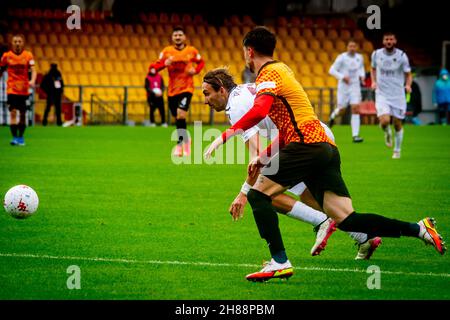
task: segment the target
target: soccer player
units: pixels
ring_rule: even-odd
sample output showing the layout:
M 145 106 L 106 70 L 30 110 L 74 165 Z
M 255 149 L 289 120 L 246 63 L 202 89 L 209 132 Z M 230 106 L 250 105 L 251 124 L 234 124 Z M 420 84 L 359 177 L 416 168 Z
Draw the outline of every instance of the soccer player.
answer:
M 225 111 L 232 125 L 236 123 L 253 106 L 256 90 L 254 83 L 237 85 L 232 76 L 226 69 L 220 68 L 207 72 L 203 79 L 202 88 L 206 103 L 217 112 Z M 325 248 L 328 239 L 335 230 L 335 222 L 322 213 L 321 209 L 303 182 L 302 182 L 287 190 L 299 196 L 303 202 L 297 201 L 292 197 L 284 194 L 278 195 L 271 200 L 277 211 L 295 219 L 311 224 L 317 232 L 316 241 L 311 250 L 313 256 L 318 255 Z M 278 131 L 275 125 L 267 116 L 264 120 L 242 134 L 242 138 L 251 152 L 259 149 L 259 134 L 270 140 L 276 138 Z M 358 253 L 355 259 L 369 259 L 375 250 L 381 243 L 381 238 L 368 239 L 366 234 L 358 233 L 348 233 L 359 245 Z M 235 220 L 241 217 L 247 201 L 247 194 L 256 179 L 256 175 L 247 177 L 239 193 L 231 205 L 229 210 Z M 325 124 L 321 123 L 325 130 L 328 137 L 334 141 L 334 135 Z
M 35 64 L 32 53 L 24 49 L 25 39 L 22 34 L 17 34 L 12 37 L 12 49 L 2 55 L 0 62 L 0 77 L 6 69 L 8 74 L 7 87 L 7 102 L 10 112 L 10 130 L 13 138 L 10 144 L 14 146 L 25 146 L 24 135 L 26 124 L 26 113 L 27 109 L 26 102 L 29 96 L 29 88 L 35 86 L 36 77 Z M 29 71 L 31 71 L 31 80 L 29 80 Z
M 166 67 L 169 73 L 168 94 L 168 102 L 171 115 L 176 118 L 176 127 L 178 131 L 178 141 L 174 151 L 174 156 L 190 155 L 190 146 L 191 142 L 187 135 L 187 130 L 186 118 L 190 104 L 194 89 L 194 85 L 193 76 L 199 73 L 204 66 L 204 61 L 197 49 L 192 46 L 186 44 L 186 36 L 182 27 L 174 27 L 172 34 L 172 39 L 173 45 L 168 46 L 163 49 L 157 61 L 150 64 L 149 70 L 154 67 L 158 72 Z
M 411 93 L 412 76 L 408 58 L 405 52 L 395 47 L 397 42 L 395 34 L 391 32 L 386 32 L 383 36 L 383 44 L 384 48 L 378 49 L 373 52 L 371 58 L 371 68 L 372 87 L 375 91 L 375 104 L 379 121 L 385 136 L 385 143 L 387 147 L 392 148 L 392 135 L 390 125 L 392 117 L 395 130 L 393 159 L 400 159 L 401 155 L 401 148 L 404 134 L 402 122 L 405 116 L 407 105 L 405 92 Z
M 433 246 L 440 254 L 444 254 L 446 249 L 443 240 L 437 232 L 434 219 L 425 217 L 416 224 L 387 218 L 376 214 L 361 214 L 354 211 L 350 195 L 341 175 L 339 152 L 335 144 L 326 134 L 317 117 L 305 92 L 289 67 L 283 63 L 272 58 L 276 43 L 276 36 L 265 27 L 256 27 L 245 35 L 243 42 L 243 50 L 246 63 L 257 75 L 256 82 L 256 96 L 253 107 L 241 119 L 228 129 L 210 145 L 205 153 L 205 157 L 210 157 L 214 150 L 227 141 L 231 137 L 256 125 L 268 115 L 280 131 L 278 137 L 272 144 L 276 143 L 280 145 L 279 152 L 275 157 L 279 164 L 277 173 L 267 171 L 274 159 L 268 158 L 271 151 L 270 146 L 249 164 L 248 171 L 250 176 L 262 166 L 257 181 L 247 194 L 260 235 L 267 242 L 272 259 L 259 271 L 246 276 L 248 281 L 264 281 L 274 278 L 287 278 L 293 275 L 293 268 L 287 256 L 278 223 L 278 216 L 272 205 L 272 197 L 284 192 L 288 188 L 304 181 L 311 193 L 327 215 L 333 219 L 340 230 L 367 233 L 369 238 L 378 237 L 396 237 L 405 236 L 416 237 Z
M 353 141 L 356 143 L 363 142 L 363 138 L 359 137 L 360 124 L 359 106 L 361 102 L 361 82 L 365 79 L 364 60 L 362 55 L 357 52 L 357 43 L 353 40 L 349 40 L 347 47 L 347 51 L 338 55 L 338 56 L 330 68 L 329 73 L 338 80 L 337 95 L 337 108 L 331 113 L 330 118 L 329 126 L 332 127 L 336 117 L 343 114 L 346 108 L 350 105 L 352 114 L 351 119 L 351 126 Z

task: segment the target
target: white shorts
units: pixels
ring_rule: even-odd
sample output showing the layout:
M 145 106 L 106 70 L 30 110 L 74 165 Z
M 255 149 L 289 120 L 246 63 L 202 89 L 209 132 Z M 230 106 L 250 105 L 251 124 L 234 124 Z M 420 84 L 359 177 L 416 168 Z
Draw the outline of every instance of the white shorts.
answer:
M 356 105 L 360 104 L 362 99 L 361 95 L 361 91 L 359 87 L 353 88 L 355 87 L 350 87 L 350 88 L 343 90 L 345 89 L 338 89 L 337 94 L 337 104 L 338 108 L 342 109 L 347 107 L 349 105 Z
M 383 96 L 377 95 L 376 96 L 375 105 L 377 113 L 378 118 L 379 117 L 383 115 L 389 115 L 398 119 L 403 119 L 405 118 L 406 108 L 406 100 L 404 101 L 400 100 L 396 101 L 389 101 L 385 98 Z
M 300 196 L 306 190 L 307 186 L 302 182 L 300 182 L 300 183 L 287 190 L 288 191 L 296 195 Z

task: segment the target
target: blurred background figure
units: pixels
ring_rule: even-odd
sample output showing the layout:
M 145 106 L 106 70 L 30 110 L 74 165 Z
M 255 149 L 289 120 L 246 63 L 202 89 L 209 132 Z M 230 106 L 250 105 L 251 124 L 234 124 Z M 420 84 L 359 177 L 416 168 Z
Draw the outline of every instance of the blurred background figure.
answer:
M 418 116 L 421 111 L 422 113 L 422 96 L 421 91 L 419 86 L 415 80 L 416 76 L 416 72 L 413 71 L 412 74 L 413 80 L 411 86 L 411 92 L 406 94 L 407 108 L 407 112 L 410 112 L 411 114 L 408 118 L 409 122 L 410 122 L 415 125 L 421 125 L 421 122 Z
M 449 121 L 450 95 L 450 82 L 448 78 L 449 74 L 448 70 L 442 69 L 440 72 L 439 77 L 436 81 L 433 90 L 433 104 L 438 107 L 439 115 L 439 123 L 443 125 L 447 125 Z
M 50 69 L 44 76 L 40 85 L 41 89 L 45 92 L 47 96 L 46 101 L 46 106 L 42 122 L 43 126 L 46 126 L 48 122 L 48 117 L 52 104 L 55 108 L 55 114 L 58 127 L 62 125 L 61 112 L 61 101 L 64 88 L 64 84 L 61 72 L 59 71 L 56 63 L 52 63 Z
M 256 79 L 256 75 L 246 66 L 244 70 L 242 71 L 241 76 L 242 83 L 254 83 Z
M 148 73 L 145 79 L 145 87 L 147 94 L 147 100 L 150 110 L 150 126 L 156 126 L 155 122 L 155 118 L 154 114 L 156 109 L 158 109 L 160 114 L 161 120 L 161 124 L 163 127 L 167 127 L 165 116 L 163 93 L 165 88 L 164 81 L 161 75 L 157 73 L 155 68 L 150 68 Z

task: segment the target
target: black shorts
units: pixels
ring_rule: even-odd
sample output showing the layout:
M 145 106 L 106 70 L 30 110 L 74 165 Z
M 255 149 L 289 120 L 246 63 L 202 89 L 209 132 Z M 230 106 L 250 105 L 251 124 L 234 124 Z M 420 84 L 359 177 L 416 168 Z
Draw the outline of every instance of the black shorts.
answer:
M 7 97 L 7 103 L 10 111 L 13 109 L 19 110 L 19 111 L 23 112 L 27 110 L 27 107 L 26 102 L 29 96 L 28 95 L 24 95 L 8 94 Z
M 291 187 L 301 182 L 304 182 L 318 203 L 323 206 L 324 191 L 331 191 L 340 196 L 351 197 L 341 175 L 340 164 L 340 155 L 338 149 L 334 146 L 328 143 L 324 143 L 304 144 L 295 142 L 291 142 L 276 155 L 271 161 L 268 166 L 262 169 L 262 174 L 277 183 L 285 187 Z M 278 161 L 278 170 L 275 169 Z
M 177 109 L 179 108 L 185 111 L 188 111 L 189 109 L 192 97 L 192 93 L 186 92 L 177 95 L 169 97 L 168 98 L 168 103 L 170 111 L 173 117 L 177 117 Z

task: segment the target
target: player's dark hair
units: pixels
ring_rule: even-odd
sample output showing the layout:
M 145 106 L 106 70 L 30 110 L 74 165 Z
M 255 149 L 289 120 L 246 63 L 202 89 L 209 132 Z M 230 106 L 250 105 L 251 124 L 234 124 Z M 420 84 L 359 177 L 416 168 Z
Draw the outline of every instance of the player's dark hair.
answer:
M 387 36 L 392 36 L 396 37 L 396 34 L 394 32 L 390 31 L 385 31 L 383 34 L 383 38 Z
M 229 92 L 235 87 L 237 86 L 235 82 L 233 77 L 226 68 L 217 68 L 207 72 L 203 78 L 203 82 L 210 84 L 215 91 L 217 91 L 222 87 L 223 87 Z
M 354 38 L 350 38 L 347 42 L 347 44 L 352 43 L 358 44 L 358 43 Z
M 24 34 L 18 33 L 17 34 L 13 34 L 11 37 L 11 42 L 12 40 L 12 39 L 18 37 L 22 39 L 23 41 L 24 42 L 25 42 L 25 38 Z
M 246 34 L 243 40 L 243 46 L 253 48 L 256 52 L 266 56 L 272 57 L 276 46 L 276 37 L 274 33 L 273 33 L 267 28 L 263 26 L 257 26 Z
M 175 26 L 172 31 L 172 35 L 174 32 L 180 31 L 184 33 L 185 33 L 184 28 L 181 26 Z

